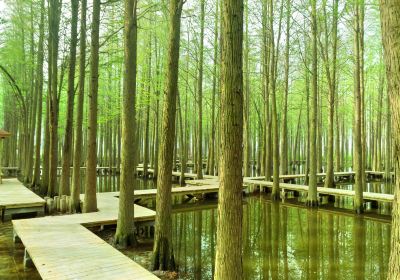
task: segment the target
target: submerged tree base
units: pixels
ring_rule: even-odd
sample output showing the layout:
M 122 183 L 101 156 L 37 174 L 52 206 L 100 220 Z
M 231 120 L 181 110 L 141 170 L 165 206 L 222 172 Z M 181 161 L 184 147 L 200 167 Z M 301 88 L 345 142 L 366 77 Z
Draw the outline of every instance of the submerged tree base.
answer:
M 132 233 L 130 234 L 116 233 L 114 239 L 114 246 L 118 248 L 124 249 L 130 247 L 136 246 L 137 244 L 137 242 L 135 234 Z
M 271 195 L 271 200 L 275 201 L 279 201 L 280 199 L 280 193 L 278 192 L 272 192 Z
M 155 245 L 152 259 L 151 268 L 152 271 L 158 271 L 156 270 L 167 271 L 175 271 L 176 267 L 173 250 L 171 245 L 168 239 L 166 238 L 160 238 Z
M 319 203 L 318 204 L 318 200 L 311 200 L 307 199 L 306 204 L 306 206 L 311 207 L 318 207 Z
M 364 213 L 364 208 L 361 204 L 361 206 L 354 207 L 354 210 L 356 214 L 360 214 Z

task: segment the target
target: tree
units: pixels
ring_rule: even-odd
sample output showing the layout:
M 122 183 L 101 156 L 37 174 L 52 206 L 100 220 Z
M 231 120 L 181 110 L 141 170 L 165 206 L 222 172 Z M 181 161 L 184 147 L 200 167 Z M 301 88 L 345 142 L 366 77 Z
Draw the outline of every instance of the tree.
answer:
M 354 187 L 355 191 L 354 204 L 354 209 L 356 213 L 363 213 L 363 207 L 363 178 L 365 175 L 363 158 L 362 133 L 362 108 L 361 75 L 360 30 L 360 4 L 356 1 L 354 7 L 355 12 L 354 21 L 354 54 L 355 58 L 354 69 L 354 108 L 355 116 L 353 132 L 354 134 L 354 154 L 353 158 L 355 174 L 355 183 Z
M 337 35 L 338 21 L 338 0 L 333 0 L 333 7 L 332 30 L 332 68 L 330 65 L 330 58 L 328 48 L 328 29 L 326 9 L 326 2 L 323 8 L 324 10 L 325 44 L 320 43 L 321 47 L 320 47 L 325 68 L 328 84 L 329 93 L 328 102 L 329 106 L 328 129 L 328 140 L 327 165 L 325 181 L 325 187 L 334 187 L 334 118 L 335 113 L 336 93 L 337 86 L 336 85 L 337 45 L 338 39 Z
M 122 106 L 122 134 L 121 157 L 121 171 L 119 205 L 117 227 L 115 238 L 115 243 L 123 247 L 135 244 L 134 225 L 134 206 L 133 201 L 135 185 L 135 107 L 136 85 L 137 38 L 137 14 L 136 10 L 137 4 L 137 0 L 125 0 L 124 25 L 124 82 Z
M 68 87 L 67 91 L 68 95 L 66 123 L 64 143 L 63 150 L 62 167 L 62 171 L 60 183 L 59 195 L 70 195 L 70 170 L 72 150 L 73 115 L 74 107 L 75 83 L 76 50 L 77 46 L 77 28 L 78 18 L 79 0 L 71 0 L 72 13 L 71 16 L 71 39 L 70 43 L 69 66 Z
M 212 88 L 211 115 L 211 135 L 210 146 L 209 157 L 208 174 L 215 175 L 215 161 L 216 129 L 215 116 L 216 106 L 217 84 L 217 79 L 218 49 L 218 34 L 219 4 L 218 0 L 217 0 L 215 6 L 215 13 L 214 36 L 214 46 L 213 44 L 214 50 L 213 59 L 214 63 L 213 72 Z
M 281 166 L 281 174 L 288 174 L 288 126 L 287 122 L 288 106 L 289 82 L 289 67 L 290 45 L 290 30 L 291 8 L 291 0 L 286 0 L 286 34 L 285 57 L 285 85 L 284 102 L 282 115 L 281 151 L 280 168 Z
M 221 103 L 220 114 L 221 136 L 219 166 L 219 176 L 220 182 L 218 204 L 217 243 L 214 279 L 227 279 L 231 280 L 243 278 L 242 253 L 242 218 L 243 214 L 242 201 L 242 167 L 243 152 L 242 148 L 243 138 L 243 0 L 223 0 L 222 5 L 221 52 Z
M 399 154 L 400 148 L 400 73 L 398 70 L 400 66 L 400 34 L 397 30 L 400 19 L 400 3 L 395 0 L 380 0 L 380 13 L 382 33 L 382 37 L 384 52 L 384 58 L 386 66 L 386 72 L 391 109 L 392 131 L 395 149 L 394 155 L 396 174 L 399 174 L 400 168 L 400 156 Z M 388 274 L 387 279 L 393 280 L 400 278 L 400 217 L 400 177 L 396 175 L 395 190 L 395 198 L 393 203 L 392 214 L 391 239 L 391 250 L 388 268 Z
M 50 0 L 49 3 L 49 61 L 48 65 L 49 67 L 49 76 L 48 87 L 49 97 L 48 95 L 49 102 L 48 111 L 49 123 L 49 153 L 44 155 L 49 157 L 48 180 L 48 188 L 47 195 L 51 197 L 55 195 L 55 188 L 57 184 L 58 147 L 58 124 L 59 104 L 58 81 L 58 59 L 59 37 L 59 29 L 61 8 L 61 4 L 60 0 Z
M 204 31 L 205 9 L 205 0 L 200 0 L 200 37 L 199 56 L 199 60 L 198 62 L 199 66 L 197 91 L 198 111 L 198 119 L 199 117 L 198 123 L 197 146 L 197 179 L 203 179 L 203 173 L 202 168 L 203 170 L 202 147 L 202 140 L 203 128 L 202 130 L 203 106 L 202 104 L 203 100 L 203 63 L 204 57 L 203 59 L 204 47 Z
M 91 77 L 89 87 L 89 106 L 88 129 L 88 141 L 87 164 L 85 186 L 85 195 L 83 209 L 84 212 L 92 212 L 97 211 L 96 182 L 97 155 L 96 150 L 97 146 L 96 142 L 97 134 L 97 121 L 98 99 L 99 53 L 99 37 L 100 15 L 100 0 L 94 0 L 93 3 L 92 29 L 91 34 L 91 56 L 90 75 Z
M 317 105 L 318 97 L 318 84 L 317 86 L 318 78 L 317 37 L 317 25 L 316 4 L 316 0 L 311 0 L 312 40 L 312 80 L 311 93 L 310 124 L 310 167 L 309 188 L 307 200 L 306 204 L 312 207 L 318 205 L 317 194 L 317 154 L 316 143 L 317 137 L 316 133 L 317 125 L 317 114 L 318 109 Z
M 152 270 L 175 270 L 175 263 L 172 242 L 172 223 L 171 218 L 172 208 L 171 184 L 172 164 L 172 159 L 175 137 L 175 131 L 176 103 L 178 87 L 179 56 L 180 42 L 180 31 L 182 7 L 185 0 L 171 0 L 169 3 L 169 31 L 166 82 L 164 93 L 163 115 L 160 139 L 159 157 L 158 162 L 159 166 L 158 171 L 156 206 L 156 212 L 155 229 L 152 265 Z
M 270 2 L 270 32 L 271 36 L 270 40 L 271 58 L 270 64 L 271 70 L 270 69 L 271 77 L 270 89 L 271 97 L 271 107 L 272 131 L 273 167 L 273 184 L 271 196 L 273 200 L 279 200 L 279 164 L 280 166 L 279 157 L 279 146 L 278 123 L 278 115 L 276 101 L 277 62 L 279 51 L 279 47 L 281 23 L 282 16 L 280 17 L 279 26 L 278 37 L 278 41 L 275 46 L 274 25 L 274 1 L 272 0 Z
M 249 54 L 250 50 L 249 45 L 249 22 L 248 15 L 249 13 L 248 0 L 246 0 L 244 6 L 245 29 L 244 38 L 244 91 L 243 117 L 243 152 L 244 156 L 243 163 L 243 174 L 246 178 L 250 176 L 250 157 L 251 153 L 250 144 L 250 119 L 249 121 L 250 114 L 249 109 L 250 103 L 250 83 Z
M 72 212 L 80 212 L 80 193 L 81 185 L 80 174 L 80 170 L 82 154 L 82 148 L 83 132 L 82 127 L 83 117 L 83 113 L 85 86 L 85 74 L 86 52 L 86 18 L 87 0 L 81 0 L 81 8 L 80 31 L 80 47 L 79 70 L 78 98 L 76 118 L 75 135 L 73 158 L 73 172 L 72 177 L 71 200 L 70 199 L 71 206 L 70 208 Z
M 38 102 L 37 117 L 33 116 L 37 119 L 35 146 L 35 157 L 33 178 L 32 182 L 32 186 L 40 186 L 40 149 L 41 145 L 42 123 L 42 114 L 43 92 L 43 72 L 44 50 L 44 28 L 45 0 L 41 0 L 41 9 L 39 39 L 38 45 L 37 68 L 36 89 L 38 98 L 37 101 Z

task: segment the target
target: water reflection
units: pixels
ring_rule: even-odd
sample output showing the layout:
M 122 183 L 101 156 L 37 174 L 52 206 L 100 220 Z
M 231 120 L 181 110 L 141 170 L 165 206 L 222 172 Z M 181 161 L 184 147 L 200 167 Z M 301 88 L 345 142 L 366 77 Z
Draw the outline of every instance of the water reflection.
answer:
M 390 224 L 355 216 L 296 207 L 270 201 L 264 196 L 259 197 L 248 197 L 243 207 L 243 260 L 245 279 L 384 279 L 386 273 L 390 247 Z M 174 237 L 176 259 L 180 266 L 180 274 L 179 279 L 212 279 L 214 271 L 214 264 L 217 209 L 203 209 L 197 211 L 174 214 L 173 221 L 175 230 Z

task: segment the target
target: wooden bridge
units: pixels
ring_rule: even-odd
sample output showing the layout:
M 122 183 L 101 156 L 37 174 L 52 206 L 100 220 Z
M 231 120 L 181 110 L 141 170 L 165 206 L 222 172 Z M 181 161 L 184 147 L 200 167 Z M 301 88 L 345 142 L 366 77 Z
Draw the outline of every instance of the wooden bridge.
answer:
M 1 220 L 6 221 L 11 220 L 12 216 L 16 214 L 35 213 L 39 216 L 43 216 L 44 214 L 45 200 L 40 197 L 20 183 L 17 179 L 13 178 L 14 179 L 3 179 L 3 184 L 0 184 L 0 200 Z
M 98 212 L 56 216 L 49 216 L 41 218 L 13 220 L 14 238 L 16 242 L 21 241 L 25 247 L 24 265 L 34 264 L 43 279 L 158 279 L 157 277 L 124 255 L 90 231 L 85 227 L 101 226 L 105 225 L 116 224 L 118 216 L 118 200 L 119 192 L 97 193 Z M 218 192 L 218 181 L 209 179 L 210 184 L 199 186 L 176 187 L 172 189 L 172 195 L 198 195 Z M 135 221 L 140 223 L 154 220 L 155 216 L 154 211 L 135 204 Z M 157 192 L 156 188 L 147 190 L 136 190 L 134 196 L 136 200 L 141 199 L 154 198 Z M 14 198 L 29 190 L 15 179 L 12 190 Z M 81 195 L 82 200 L 85 195 Z
M 21 241 L 25 247 L 24 265 L 29 265 L 33 263 L 43 279 L 158 279 L 157 277 L 136 263 L 90 231 L 84 226 L 91 226 L 115 224 L 118 217 L 118 199 L 113 193 L 97 193 L 98 212 L 58 216 L 52 216 L 31 219 L 13 220 L 15 242 Z M 154 220 L 156 212 L 135 204 L 135 222 Z
M 337 181 L 344 180 L 348 180 L 350 181 L 354 179 L 355 173 L 356 172 L 350 171 L 348 172 L 334 172 L 334 176 Z M 281 175 L 280 174 L 279 179 L 285 182 L 290 182 L 295 180 L 296 179 L 305 178 L 307 174 L 287 174 L 285 175 Z M 382 179 L 384 176 L 385 172 L 379 171 L 365 171 L 366 177 L 370 179 Z M 258 176 L 254 177 L 249 177 L 249 179 L 260 180 L 264 180 L 266 176 Z M 317 177 L 321 178 L 326 177 L 326 173 L 317 173 Z M 391 172 L 391 176 L 393 177 L 395 172 Z M 272 175 L 271 177 L 271 181 L 273 179 Z
M 317 187 L 317 193 L 321 195 L 340 196 L 349 197 L 353 198 L 355 195 L 355 190 L 348 190 L 333 188 Z M 364 201 L 389 202 L 393 202 L 394 198 L 394 195 L 381 193 L 363 192 L 363 197 Z M 284 195 L 286 191 L 290 191 L 307 192 L 309 191 L 309 186 L 305 185 L 301 185 L 284 183 L 279 183 L 279 187 L 282 194 Z M 264 181 L 244 178 L 244 184 L 262 188 L 272 188 L 274 182 L 268 181 Z

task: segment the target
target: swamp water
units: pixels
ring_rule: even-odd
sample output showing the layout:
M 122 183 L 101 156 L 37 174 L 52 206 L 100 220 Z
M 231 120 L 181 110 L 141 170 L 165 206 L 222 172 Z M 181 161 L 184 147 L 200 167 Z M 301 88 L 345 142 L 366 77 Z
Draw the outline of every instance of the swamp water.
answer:
M 243 207 L 243 260 L 245 279 L 385 279 L 390 251 L 390 225 L 388 217 L 369 215 L 357 217 L 349 211 L 336 208 L 332 205 L 325 205 L 317 210 L 306 209 L 296 198 L 290 198 L 285 202 L 271 202 L 267 194 L 245 196 Z M 173 237 L 175 257 L 180 269 L 176 279 L 212 279 L 214 268 L 214 260 L 216 244 L 217 200 L 213 199 L 194 201 L 188 201 L 180 197 L 174 197 L 173 216 Z M 41 279 L 35 269 L 23 270 L 23 246 L 12 244 L 12 227 L 10 222 L 0 224 L 0 279 Z M 148 240 L 137 248 L 130 250 L 121 251 L 142 266 L 149 268 L 152 248 L 152 240 Z M 116 231 L 113 227 L 95 233 L 109 241 Z M 137 189 L 155 188 L 151 181 L 138 180 Z M 147 200 L 143 205 L 154 209 L 155 204 L 154 200 Z M 350 202 L 344 201 L 344 208 L 351 208 Z

